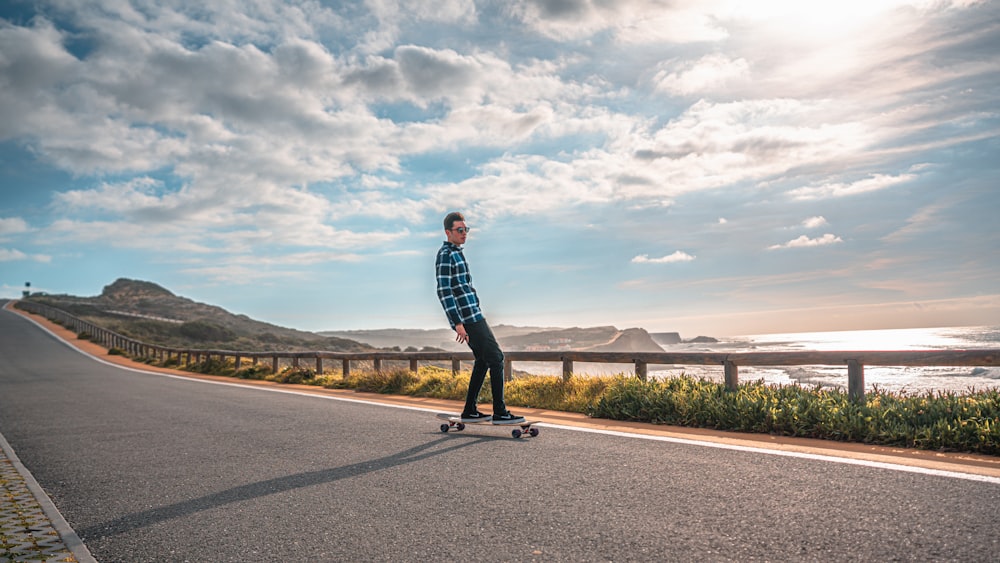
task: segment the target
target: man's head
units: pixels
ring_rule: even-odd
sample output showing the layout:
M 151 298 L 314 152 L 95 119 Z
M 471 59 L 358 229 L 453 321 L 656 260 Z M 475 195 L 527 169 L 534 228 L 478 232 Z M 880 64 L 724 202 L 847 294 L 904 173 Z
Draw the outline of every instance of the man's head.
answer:
M 460 246 L 465 243 L 469 229 L 466 225 L 464 216 L 458 212 L 451 212 L 444 218 L 444 228 L 448 242 Z

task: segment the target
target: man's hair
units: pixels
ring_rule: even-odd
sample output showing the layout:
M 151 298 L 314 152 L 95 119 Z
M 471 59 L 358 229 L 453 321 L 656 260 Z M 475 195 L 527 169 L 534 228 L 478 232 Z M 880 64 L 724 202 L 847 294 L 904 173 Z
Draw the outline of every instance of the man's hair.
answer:
M 452 230 L 454 223 L 459 221 L 464 222 L 465 220 L 464 216 L 459 212 L 450 212 L 444 219 L 444 228 L 448 231 Z

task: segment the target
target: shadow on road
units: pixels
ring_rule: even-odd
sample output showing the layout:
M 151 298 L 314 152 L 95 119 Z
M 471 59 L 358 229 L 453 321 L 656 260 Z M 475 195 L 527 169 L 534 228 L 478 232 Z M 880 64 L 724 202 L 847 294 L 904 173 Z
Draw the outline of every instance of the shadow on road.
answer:
M 430 458 L 490 440 L 489 436 L 452 445 L 438 450 L 427 451 L 451 438 L 443 437 L 435 440 L 386 457 L 357 463 L 341 467 L 308 472 L 276 478 L 240 486 L 206 496 L 166 506 L 124 516 L 108 522 L 95 525 L 79 531 L 79 536 L 86 541 L 109 537 L 229 504 L 354 477 Z

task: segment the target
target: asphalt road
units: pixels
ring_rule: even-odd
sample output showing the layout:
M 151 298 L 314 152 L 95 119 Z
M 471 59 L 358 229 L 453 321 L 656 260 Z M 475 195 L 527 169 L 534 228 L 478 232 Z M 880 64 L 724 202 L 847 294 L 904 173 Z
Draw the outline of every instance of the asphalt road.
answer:
M 996 561 L 1000 555 L 1000 485 L 868 467 L 546 428 L 537 439 L 514 440 L 499 429 L 474 427 L 461 433 L 440 434 L 437 420 L 429 413 L 141 374 L 95 362 L 16 315 L 0 310 L 0 430 L 98 561 L 532 561 L 784 561 Z

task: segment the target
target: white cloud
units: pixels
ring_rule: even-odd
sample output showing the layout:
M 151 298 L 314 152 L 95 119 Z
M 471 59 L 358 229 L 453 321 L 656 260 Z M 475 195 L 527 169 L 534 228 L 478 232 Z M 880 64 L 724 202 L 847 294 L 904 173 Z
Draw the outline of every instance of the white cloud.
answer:
M 783 244 L 771 245 L 767 250 L 774 250 L 812 247 L 825 246 L 843 242 L 840 237 L 829 233 L 817 238 L 810 238 L 805 235 L 799 237 Z
M 15 249 L 0 248 L 0 262 L 20 261 L 27 260 L 44 263 L 51 262 L 51 256 L 40 254 L 36 254 L 30 255 Z
M 429 101 L 442 97 L 460 96 L 477 83 L 481 70 L 479 63 L 472 57 L 460 55 L 452 50 L 437 50 L 418 46 L 406 45 L 396 49 L 395 58 L 404 81 L 404 90 L 413 93 L 416 99 Z
M 813 187 L 801 188 L 787 192 L 793 199 L 804 200 L 824 199 L 845 197 L 887 189 L 910 181 L 916 178 L 916 174 L 903 174 L 894 176 L 885 174 L 875 174 L 867 178 L 851 183 L 831 183 Z
M 162 182 L 146 177 L 137 177 L 124 182 L 115 184 L 103 183 L 96 189 L 80 190 L 71 190 L 55 194 L 55 203 L 69 211 L 76 211 L 86 209 L 92 209 L 111 212 L 126 213 L 146 208 L 152 208 L 158 206 L 162 203 L 162 199 L 156 195 L 156 191 L 162 188 Z
M 26 221 L 18 217 L 13 217 L 11 218 L 0 218 L 0 237 L 7 235 L 19 234 L 29 232 L 30 229 Z
M 424 0 L 366 0 L 365 5 L 379 22 L 377 26 L 364 32 L 355 50 L 365 53 L 377 53 L 390 49 L 398 40 L 403 28 L 416 25 L 420 26 L 426 22 L 439 23 L 451 23 L 461 25 L 471 25 L 475 23 L 477 14 L 474 0 L 441 0 L 430 5 Z
M 721 40 L 727 36 L 727 32 L 720 26 L 711 13 L 696 3 L 666 3 L 656 0 L 621 0 L 614 2 L 604 2 L 597 0 L 556 1 L 518 0 L 508 9 L 530 28 L 543 35 L 558 39 L 583 39 L 605 31 L 611 31 L 616 41 L 623 43 L 684 43 Z
M 258 284 L 264 284 L 276 280 L 286 280 L 305 276 L 303 271 L 290 271 L 244 265 L 226 265 L 222 266 L 213 266 L 186 268 L 180 271 L 204 282 L 236 286 Z
M 814 216 L 803 221 L 802 224 L 803 227 L 809 229 L 813 229 L 828 225 L 828 221 L 824 217 L 820 216 Z
M 942 216 L 954 205 L 954 201 L 944 200 L 919 208 L 907 219 L 905 225 L 882 237 L 881 241 L 888 243 L 900 243 L 912 240 L 922 235 L 940 228 L 945 221 Z
M 13 249 L 0 248 L 0 261 L 8 261 L 23 260 L 27 258 L 27 255 L 20 251 Z
M 645 254 L 635 256 L 631 261 L 633 263 L 639 263 L 660 264 L 684 262 L 689 262 L 694 260 L 695 256 L 690 255 L 682 251 L 676 251 L 672 254 L 657 258 L 651 258 Z
M 840 166 L 869 143 L 869 134 L 863 124 L 849 122 L 829 124 L 820 121 L 829 103 L 783 99 L 764 99 L 722 103 L 714 103 L 702 100 L 687 108 L 682 114 L 655 130 L 636 130 L 622 145 L 634 159 L 627 164 L 635 174 L 657 179 L 651 186 L 633 186 L 626 190 L 631 197 L 674 195 L 778 177 L 798 167 L 806 166 L 815 167 L 835 163 Z
M 696 61 L 674 61 L 661 65 L 653 80 L 657 91 L 678 95 L 701 95 L 726 86 L 728 82 L 736 80 L 749 78 L 750 71 L 748 62 L 744 58 L 732 59 L 722 54 L 709 54 Z

